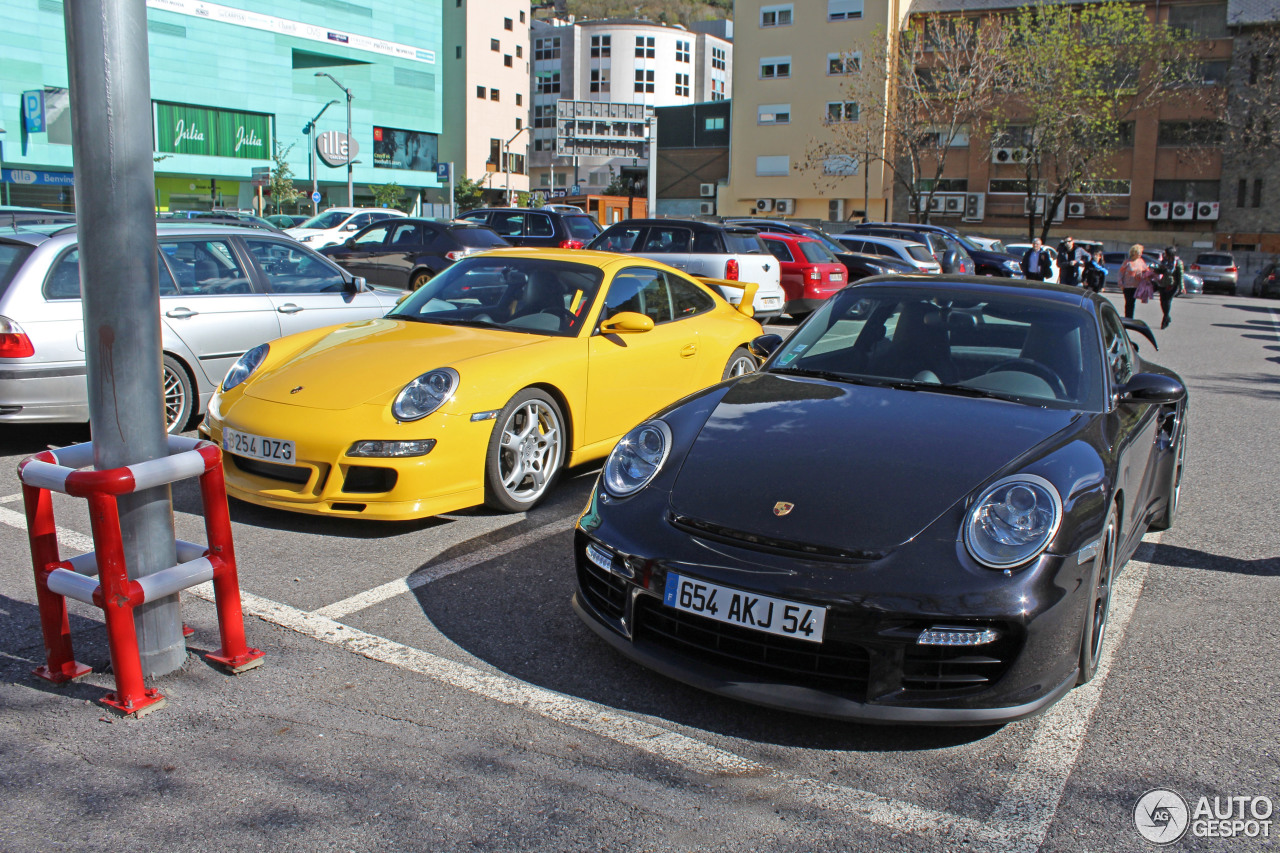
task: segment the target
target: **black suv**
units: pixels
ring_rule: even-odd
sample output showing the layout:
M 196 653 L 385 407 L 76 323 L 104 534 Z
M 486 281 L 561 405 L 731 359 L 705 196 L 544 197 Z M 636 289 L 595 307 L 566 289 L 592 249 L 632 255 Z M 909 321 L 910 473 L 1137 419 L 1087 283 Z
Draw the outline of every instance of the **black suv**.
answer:
M 587 214 L 538 209 L 512 208 L 486 208 L 473 210 L 461 215 L 457 218 L 488 226 L 513 246 L 530 247 L 554 247 L 570 249 L 582 248 L 599 234 L 602 230 L 596 220 Z
M 362 276 L 370 283 L 415 290 L 462 257 L 482 251 L 511 245 L 485 226 L 475 224 L 399 217 L 379 221 L 367 226 L 343 243 L 328 246 L 318 250 L 356 276 Z
M 919 223 L 881 223 L 873 222 L 856 225 L 852 230 L 871 234 L 874 229 L 905 229 L 915 232 L 938 234 L 946 241 L 959 243 L 972 259 L 978 275 L 1014 278 L 1024 278 L 1020 256 L 985 249 L 949 227 Z

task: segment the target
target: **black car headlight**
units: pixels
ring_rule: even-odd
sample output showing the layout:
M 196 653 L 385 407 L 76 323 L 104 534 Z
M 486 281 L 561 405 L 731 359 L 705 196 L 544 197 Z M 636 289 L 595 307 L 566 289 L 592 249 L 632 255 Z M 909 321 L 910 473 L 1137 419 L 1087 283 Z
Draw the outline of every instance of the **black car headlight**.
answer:
M 1062 501 L 1057 489 L 1048 481 L 1035 475 L 1021 474 L 1002 479 L 985 489 L 970 509 L 963 528 L 963 537 L 967 550 L 976 561 L 990 568 L 1003 569 L 1026 563 L 1043 552 L 1058 530 L 1062 514 Z
M 228 391 L 242 383 L 261 365 L 269 351 L 269 344 L 261 344 L 247 351 L 234 363 L 225 376 L 222 385 L 222 391 Z
M 672 440 L 670 429 L 662 420 L 650 420 L 638 426 L 626 434 L 613 449 L 603 469 L 602 481 L 607 491 L 615 497 L 626 497 L 645 487 L 659 472 L 669 452 Z
M 451 399 L 459 383 L 459 374 L 453 368 L 440 368 L 421 375 L 406 385 L 392 403 L 392 413 L 398 421 L 415 421 L 425 417 L 435 411 Z

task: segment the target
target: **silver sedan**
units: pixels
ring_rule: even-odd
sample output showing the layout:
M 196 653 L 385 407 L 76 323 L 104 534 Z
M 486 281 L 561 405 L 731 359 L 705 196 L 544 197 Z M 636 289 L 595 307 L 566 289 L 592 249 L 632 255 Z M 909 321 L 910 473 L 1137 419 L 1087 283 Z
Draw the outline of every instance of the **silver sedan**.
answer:
M 354 278 L 324 257 L 286 237 L 231 226 L 160 225 L 157 230 L 159 246 L 160 302 L 166 418 L 169 431 L 183 430 L 204 408 L 229 367 L 248 349 L 281 336 L 325 326 L 382 316 L 394 305 L 403 291 L 367 287 L 363 279 Z M 84 332 L 80 293 L 81 271 L 75 226 L 49 225 L 0 233 L 0 422 L 82 422 L 88 419 Z

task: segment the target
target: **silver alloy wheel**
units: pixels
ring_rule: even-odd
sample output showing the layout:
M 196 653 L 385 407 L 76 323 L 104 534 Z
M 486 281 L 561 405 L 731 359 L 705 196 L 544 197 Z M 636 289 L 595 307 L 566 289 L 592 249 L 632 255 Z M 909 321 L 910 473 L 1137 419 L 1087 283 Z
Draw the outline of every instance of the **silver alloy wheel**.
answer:
M 1094 594 L 1091 620 L 1090 669 L 1096 672 L 1101 659 L 1106 628 L 1108 620 L 1115 566 L 1117 545 L 1116 526 L 1113 520 L 1108 526 L 1104 534 L 1104 540 L 1098 558 L 1102 561 Z
M 165 421 L 167 431 L 171 432 L 186 425 L 175 423 L 187 410 L 187 389 L 182 377 L 178 376 L 169 365 L 165 364 L 163 370 Z
M 752 373 L 756 371 L 756 364 L 753 358 L 749 356 L 738 356 L 730 361 L 727 371 L 727 377 L 732 378 Z
M 558 414 L 542 400 L 532 399 L 524 403 L 513 411 L 503 426 L 498 457 L 498 476 L 504 490 L 512 499 L 523 503 L 532 502 L 541 496 L 560 465 L 562 429 Z

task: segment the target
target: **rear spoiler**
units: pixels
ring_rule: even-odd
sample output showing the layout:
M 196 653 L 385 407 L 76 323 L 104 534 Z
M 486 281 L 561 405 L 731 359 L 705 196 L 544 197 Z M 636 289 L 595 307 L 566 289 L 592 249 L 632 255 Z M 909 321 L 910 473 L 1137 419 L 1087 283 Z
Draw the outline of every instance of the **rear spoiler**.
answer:
M 730 288 L 744 291 L 739 303 L 735 306 L 740 313 L 749 318 L 754 316 L 754 299 L 759 287 L 757 283 L 744 281 L 698 277 L 699 281 L 713 288 Z

